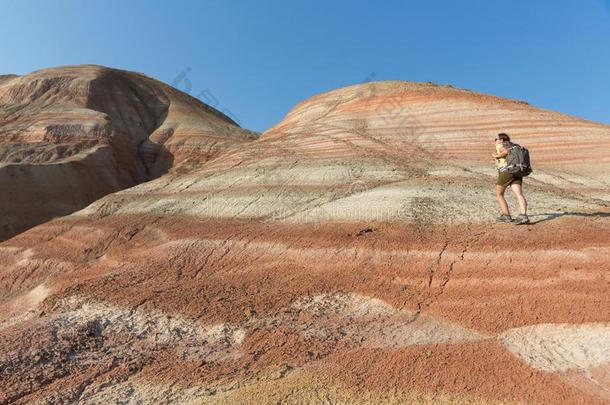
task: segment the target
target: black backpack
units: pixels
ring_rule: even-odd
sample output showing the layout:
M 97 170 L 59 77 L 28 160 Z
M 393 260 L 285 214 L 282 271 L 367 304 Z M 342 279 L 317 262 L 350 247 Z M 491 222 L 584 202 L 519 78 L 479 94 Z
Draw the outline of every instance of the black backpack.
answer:
M 528 149 L 517 144 L 511 144 L 508 150 L 508 154 L 506 158 L 507 166 L 502 170 L 509 173 L 525 177 L 532 173 L 529 153 Z

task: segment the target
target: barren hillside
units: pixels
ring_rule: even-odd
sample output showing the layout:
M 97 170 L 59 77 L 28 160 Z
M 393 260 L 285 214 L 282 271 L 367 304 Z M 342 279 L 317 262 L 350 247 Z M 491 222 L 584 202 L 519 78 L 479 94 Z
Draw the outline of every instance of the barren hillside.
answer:
M 0 77 L 0 185 L 5 197 L 0 200 L 0 241 L 51 218 L 72 213 L 105 195 L 159 177 L 170 169 L 204 161 L 229 147 L 255 138 L 251 132 L 242 130 L 229 118 L 189 96 L 144 75 L 96 66 L 73 66 L 37 71 L 22 77 L 7 75 Z
M 237 143 L 208 156 L 205 148 L 186 149 L 183 145 L 203 139 L 186 130 L 171 144 L 185 123 L 220 119 L 217 114 L 183 111 L 172 120 L 176 130 L 166 143 L 159 140 L 165 124 L 152 126 L 140 135 L 166 147 L 176 157 L 188 152 L 191 162 L 142 184 L 106 195 L 79 211 L 38 226 L 0 244 L 0 403 L 56 402 L 111 403 L 119 401 L 167 403 L 468 403 L 601 404 L 610 402 L 610 154 L 610 127 L 513 101 L 444 86 L 402 82 L 374 82 L 317 95 L 296 106 L 284 120 L 257 139 L 231 125 Z M 525 182 L 533 226 L 495 224 L 493 138 L 502 131 L 530 149 L 535 172 Z M 41 136 L 14 130 L 11 145 Z M 0 98 L 16 79 L 0 79 Z M 91 122 L 70 109 L 69 122 Z M 209 137 L 222 137 L 224 132 L 212 128 Z M 145 172 L 144 163 L 127 167 Z M 27 120 L 43 120 L 34 111 Z M 114 79 L 100 87 L 113 88 Z M 171 90 L 176 99 L 187 97 Z

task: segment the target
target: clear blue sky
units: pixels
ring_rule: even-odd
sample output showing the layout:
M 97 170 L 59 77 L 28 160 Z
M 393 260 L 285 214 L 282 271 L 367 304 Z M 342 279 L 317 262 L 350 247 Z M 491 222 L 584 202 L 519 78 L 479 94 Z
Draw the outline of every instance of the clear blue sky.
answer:
M 262 131 L 275 124 L 298 102 L 314 94 L 369 79 L 430 81 L 528 101 L 535 105 L 610 124 L 610 0 L 500 0 L 310 1 L 221 0 L 215 1 L 67 1 L 0 0 L 0 73 L 24 74 L 40 68 L 71 64 L 91 63 L 138 71 L 170 83 L 183 71 L 188 75 L 176 87 L 186 90 L 190 81 L 190 93 L 234 116 L 245 127 Z

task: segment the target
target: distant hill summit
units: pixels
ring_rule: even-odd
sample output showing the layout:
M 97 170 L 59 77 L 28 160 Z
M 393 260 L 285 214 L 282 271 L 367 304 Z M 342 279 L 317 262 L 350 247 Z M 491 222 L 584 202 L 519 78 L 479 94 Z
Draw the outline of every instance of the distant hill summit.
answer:
M 0 78 L 0 186 L 12 198 L 0 200 L 0 240 L 48 219 L 75 211 L 104 195 L 158 177 L 173 167 L 177 168 L 185 164 L 195 167 L 228 147 L 254 139 L 252 133 L 240 129 L 232 120 L 213 108 L 169 86 L 140 74 L 91 65 L 83 65 L 40 70 L 21 77 L 9 74 Z
M 489 144 L 498 132 L 506 132 L 535 151 L 537 165 L 548 166 L 562 162 L 578 172 L 583 163 L 610 164 L 610 154 L 602 152 L 610 148 L 609 126 L 568 115 L 534 107 L 525 102 L 477 93 L 447 85 L 394 81 L 381 81 L 350 86 L 316 95 L 300 103 L 288 113 L 284 120 L 266 132 L 262 137 L 289 136 L 295 133 L 309 133 L 313 136 L 333 135 L 331 139 L 358 135 L 353 132 L 364 127 L 370 136 L 380 143 L 386 141 L 391 149 L 397 146 L 415 144 L 429 152 L 442 151 L 445 158 L 487 163 Z M 597 170 L 591 173 L 585 165 L 582 172 L 608 182 L 608 174 Z M 404 132 L 410 128 L 414 131 L 410 135 Z

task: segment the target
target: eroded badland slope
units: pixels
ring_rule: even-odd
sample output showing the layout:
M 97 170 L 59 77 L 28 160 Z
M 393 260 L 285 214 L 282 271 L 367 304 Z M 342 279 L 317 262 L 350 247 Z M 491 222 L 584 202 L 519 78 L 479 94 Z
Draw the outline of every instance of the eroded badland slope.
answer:
M 133 158 L 109 164 L 135 174 L 110 192 L 138 182 L 136 174 L 146 177 L 146 163 L 135 159 L 138 142 L 145 138 L 178 156 L 189 151 L 190 164 L 158 171 L 159 177 L 99 199 L 78 212 L 38 226 L 0 244 L 0 403 L 75 401 L 104 404 L 119 401 L 167 403 L 399 403 L 607 403 L 610 399 L 610 300 L 609 127 L 512 101 L 443 86 L 400 82 L 380 82 L 353 86 L 318 95 L 296 106 L 283 121 L 256 140 L 223 118 L 199 105 L 188 109 L 178 91 L 162 87 L 171 106 L 138 131 L 128 124 L 115 124 Z M 490 157 L 495 133 L 503 131 L 531 149 L 535 173 L 524 182 L 534 226 L 495 224 L 494 169 Z M 21 101 L 30 111 L 0 125 L 6 145 L 33 143 L 35 159 L 59 143 L 46 132 L 22 132 L 21 120 L 103 128 L 104 117 L 74 106 L 78 91 L 62 99 L 61 115 L 53 117 L 55 101 L 51 96 L 43 110 Z M 93 110 L 124 118 L 128 97 Z M 230 146 L 208 156 L 207 141 L 220 138 Z M 0 80 L 0 99 L 7 96 L 18 77 Z M 114 93 L 116 79 L 97 82 L 102 94 Z M 77 81 L 99 68 L 69 68 Z M 214 125 L 230 126 L 233 139 Z M 135 104 L 149 111 L 148 97 Z M 166 127 L 175 129 L 165 142 Z
M 0 201 L 0 240 L 4 240 L 33 226 L 57 216 L 69 214 L 105 195 L 159 177 L 172 167 L 177 168 L 202 163 L 229 147 L 254 139 L 253 134 L 238 127 L 232 120 L 198 100 L 144 75 L 96 66 L 71 66 L 37 71 L 22 77 L 5 75 L 0 78 L 0 187 L 4 196 Z

